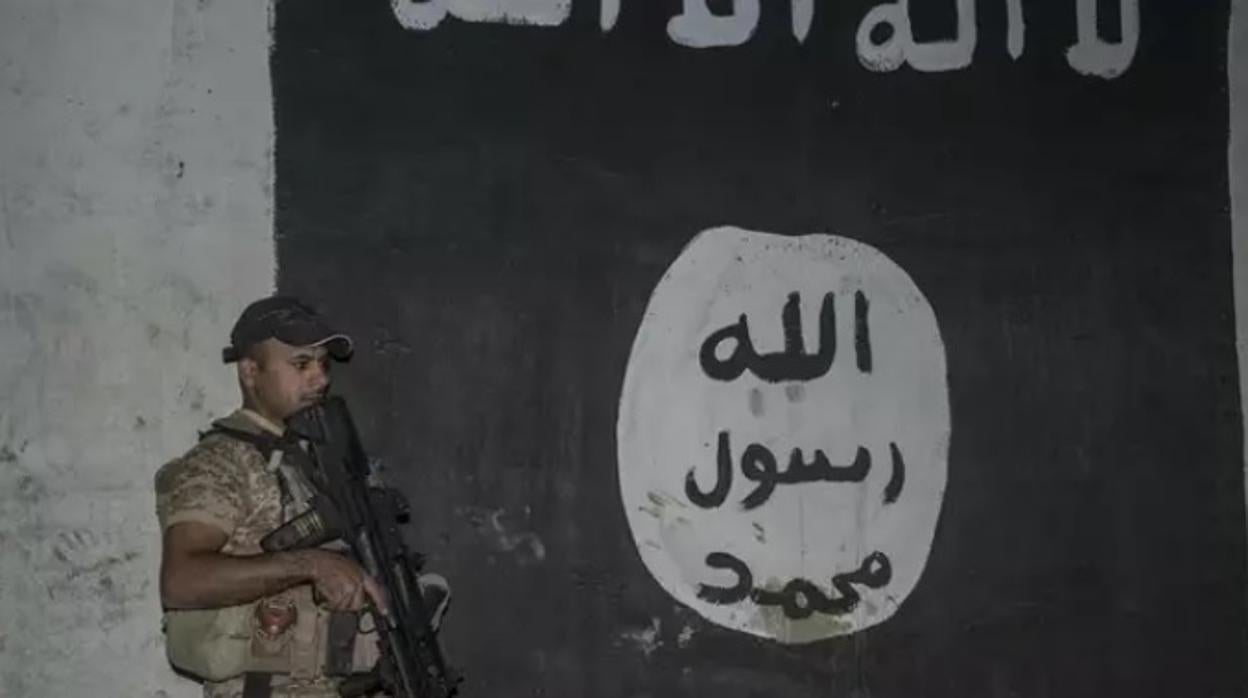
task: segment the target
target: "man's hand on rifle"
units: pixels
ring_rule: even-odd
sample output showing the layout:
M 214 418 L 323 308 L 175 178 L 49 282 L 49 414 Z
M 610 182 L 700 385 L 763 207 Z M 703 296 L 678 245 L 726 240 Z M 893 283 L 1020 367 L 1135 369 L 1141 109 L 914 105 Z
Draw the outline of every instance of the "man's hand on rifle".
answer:
M 385 594 L 379 583 L 354 561 L 340 554 L 319 549 L 301 551 L 308 563 L 311 577 L 316 592 L 329 609 L 339 611 L 359 611 L 369 601 L 384 614 L 388 612 Z

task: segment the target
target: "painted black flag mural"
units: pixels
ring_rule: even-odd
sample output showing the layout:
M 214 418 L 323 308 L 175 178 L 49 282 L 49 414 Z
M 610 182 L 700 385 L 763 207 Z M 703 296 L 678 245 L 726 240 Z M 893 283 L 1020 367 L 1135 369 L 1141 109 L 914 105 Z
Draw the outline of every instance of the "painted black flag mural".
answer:
M 357 356 L 338 377 L 385 472 L 413 501 L 412 543 L 456 589 L 442 638 L 470 696 L 639 697 L 1245 696 L 1248 690 L 1244 484 L 1228 204 L 1227 2 L 1096 0 L 279 0 L 275 7 L 276 228 L 280 289 L 313 299 L 357 337 Z

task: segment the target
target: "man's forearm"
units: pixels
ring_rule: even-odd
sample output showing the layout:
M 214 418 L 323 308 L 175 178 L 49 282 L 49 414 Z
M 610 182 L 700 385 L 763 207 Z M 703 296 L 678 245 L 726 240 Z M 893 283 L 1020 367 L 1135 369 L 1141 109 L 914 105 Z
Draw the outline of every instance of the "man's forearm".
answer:
M 312 580 L 311 564 L 299 551 L 245 556 L 234 556 L 216 552 L 200 552 L 183 556 L 162 573 L 162 599 L 167 609 L 215 608 L 243 604 Z

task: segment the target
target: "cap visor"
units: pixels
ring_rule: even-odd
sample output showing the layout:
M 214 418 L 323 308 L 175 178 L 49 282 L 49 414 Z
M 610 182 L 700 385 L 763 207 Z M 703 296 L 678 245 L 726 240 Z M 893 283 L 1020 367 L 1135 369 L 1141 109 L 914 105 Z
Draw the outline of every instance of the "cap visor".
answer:
M 344 334 L 333 334 L 323 339 L 306 345 L 310 347 L 315 347 L 324 346 L 331 357 L 336 360 L 343 361 L 349 358 L 353 352 L 353 343 L 350 337 Z

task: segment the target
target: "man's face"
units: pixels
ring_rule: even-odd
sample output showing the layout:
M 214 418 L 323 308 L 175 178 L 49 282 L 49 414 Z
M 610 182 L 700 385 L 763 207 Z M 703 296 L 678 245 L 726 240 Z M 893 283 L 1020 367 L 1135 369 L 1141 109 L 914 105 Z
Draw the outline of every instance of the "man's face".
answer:
M 297 411 L 322 399 L 329 387 L 329 358 L 325 347 L 296 347 L 274 339 L 268 339 L 255 346 L 248 356 L 240 360 L 240 374 L 244 390 L 257 411 L 275 421 L 281 421 Z

